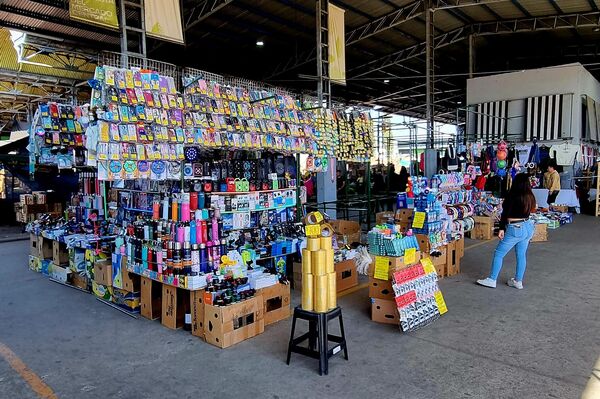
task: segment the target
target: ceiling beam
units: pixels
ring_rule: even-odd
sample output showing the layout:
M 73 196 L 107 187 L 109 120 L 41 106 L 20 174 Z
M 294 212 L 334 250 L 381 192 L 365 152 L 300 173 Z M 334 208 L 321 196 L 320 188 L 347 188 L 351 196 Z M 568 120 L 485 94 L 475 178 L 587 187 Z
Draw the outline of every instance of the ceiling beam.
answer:
M 353 29 L 346 33 L 346 45 L 347 47 L 355 44 L 364 39 L 368 38 L 413 19 L 420 15 L 423 11 L 423 1 L 416 1 L 407 5 L 366 23 Z M 295 57 L 289 59 L 284 62 L 279 64 L 274 70 L 266 79 L 271 79 L 282 74 L 307 64 L 316 59 L 316 48 L 314 47 L 300 53 Z
M 574 29 L 585 27 L 600 27 L 600 12 L 584 12 L 573 14 L 514 19 L 479 23 L 457 28 L 442 35 L 434 37 L 434 49 L 439 49 L 466 39 L 469 34 L 481 36 L 501 34 L 528 32 L 563 29 Z M 425 54 L 426 43 L 422 42 L 385 56 L 354 67 L 348 70 L 350 78 L 360 77 L 382 69 Z
M 224 7 L 233 2 L 233 0 L 204 0 L 192 8 L 193 9 L 189 12 L 189 16 L 186 20 L 184 24 L 184 30 L 186 31 L 190 29 Z

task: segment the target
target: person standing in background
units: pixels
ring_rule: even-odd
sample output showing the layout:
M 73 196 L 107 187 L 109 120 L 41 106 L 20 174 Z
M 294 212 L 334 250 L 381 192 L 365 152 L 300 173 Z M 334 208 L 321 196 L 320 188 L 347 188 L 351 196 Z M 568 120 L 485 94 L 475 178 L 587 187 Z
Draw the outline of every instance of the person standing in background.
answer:
M 547 201 L 549 205 L 554 203 L 559 193 L 561 188 L 560 181 L 560 177 L 559 173 L 555 170 L 555 166 L 552 163 L 548 165 L 547 171 L 544 175 L 544 187 L 549 190 Z
M 517 261 L 515 276 L 507 281 L 508 286 L 523 290 L 523 280 L 526 268 L 526 255 L 529 243 L 535 231 L 534 222 L 529 219 L 531 212 L 535 212 L 537 205 L 527 174 L 521 173 L 516 175 L 507 197 L 504 201 L 498 236 L 500 240 L 494 254 L 492 265 L 489 277 L 477 281 L 478 284 L 491 288 L 496 288 L 496 281 L 502 268 L 504 256 L 514 247 Z
M 408 183 L 409 175 L 407 170 L 406 167 L 402 166 L 400 171 L 399 178 L 399 192 L 406 192 L 406 188 Z

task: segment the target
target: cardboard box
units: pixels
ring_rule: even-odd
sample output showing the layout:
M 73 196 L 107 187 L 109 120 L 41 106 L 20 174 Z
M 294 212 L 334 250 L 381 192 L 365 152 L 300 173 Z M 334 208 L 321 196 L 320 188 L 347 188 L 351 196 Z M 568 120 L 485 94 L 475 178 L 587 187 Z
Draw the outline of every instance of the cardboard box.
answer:
M 391 280 L 382 280 L 369 277 L 369 297 L 374 298 L 381 299 L 389 301 L 395 301 L 395 296 Z
M 358 276 L 356 268 L 356 264 L 354 259 L 343 261 L 335 264 L 336 280 L 336 291 L 339 292 L 343 291 L 358 285 Z
M 446 276 L 452 276 L 460 273 L 460 258 L 457 247 L 457 241 L 452 241 L 447 245 L 446 268 Z
M 302 274 L 303 273 L 294 271 L 293 276 L 293 282 L 294 282 L 293 286 L 294 290 L 301 290 L 302 288 Z
M 99 284 L 95 281 L 92 281 L 92 293 L 97 297 L 106 301 L 111 301 L 112 295 L 112 287 L 110 286 Z
M 464 256 L 465 244 L 465 241 L 464 237 L 457 241 L 456 242 L 456 248 L 459 258 L 465 257 Z
M 69 263 L 69 253 L 66 247 L 66 244 L 60 242 L 54 239 L 52 243 L 53 245 L 53 254 L 52 258 L 54 264 L 61 265 Z
M 429 237 L 428 235 L 421 234 L 417 234 L 416 237 L 419 244 L 419 248 L 421 252 L 425 253 L 429 253 L 431 248 L 430 246 Z
M 398 309 L 395 300 L 386 300 L 375 298 L 371 298 L 371 320 L 375 322 L 386 324 L 391 324 L 399 326 L 400 323 Z
M 547 225 L 542 223 L 538 224 L 535 224 L 535 229 L 534 234 L 532 237 L 531 242 L 545 242 L 548 240 L 547 229 Z
M 38 254 L 37 256 L 41 259 L 52 259 L 53 257 L 53 240 L 48 239 L 38 235 L 37 240 L 37 244 Z
M 112 263 L 108 260 L 102 260 L 94 262 L 94 279 L 98 284 L 108 286 L 112 286 Z
M 410 264 L 405 264 L 404 257 L 385 257 L 388 261 L 389 267 L 388 276 L 391 281 L 392 276 L 395 271 L 399 270 L 411 265 L 419 262 L 421 258 L 421 254 L 420 251 L 416 251 L 415 262 Z M 369 267 L 368 274 L 371 278 L 374 276 L 375 266 L 375 258 L 373 255 L 373 261 Z M 376 257 L 381 257 L 380 255 Z
M 72 285 L 79 288 L 87 291 L 89 289 L 88 285 L 89 281 L 88 277 L 80 274 L 78 273 L 72 273 Z
M 36 272 L 41 272 L 41 261 L 38 257 L 33 255 L 29 255 L 29 262 L 28 260 L 29 269 Z M 36 242 L 37 245 L 37 239 L 35 242 Z
M 50 263 L 48 267 L 48 271 L 49 277 L 59 281 L 66 284 L 69 280 L 69 276 L 71 272 L 68 268 L 64 267 L 62 267 L 53 263 Z
M 471 235 L 472 238 L 480 240 L 491 240 L 494 236 L 494 219 L 490 217 L 486 216 L 474 216 L 475 224 L 474 228 Z
M 565 205 L 554 205 L 550 207 L 550 211 L 551 210 L 555 212 L 567 213 L 569 211 L 569 207 Z
M 30 254 L 31 256 L 39 258 L 38 238 L 39 237 L 31 233 L 30 234 Z
M 329 222 L 335 231 L 336 236 L 338 241 L 338 245 L 347 244 L 351 244 L 356 242 L 361 243 L 361 228 L 359 223 L 354 221 L 338 220 L 330 220 Z
M 70 269 L 74 272 L 81 272 L 86 270 L 86 262 L 85 255 L 86 251 L 84 249 L 76 248 L 69 248 L 69 265 Z
M 111 301 L 118 306 L 130 312 L 136 312 L 136 313 L 140 311 L 140 292 L 131 292 L 117 288 L 113 288 Z
M 381 224 L 385 223 L 389 220 L 395 220 L 395 213 L 392 211 L 383 211 L 385 212 L 380 212 L 376 214 L 376 224 Z
M 401 224 L 412 224 L 412 222 L 414 218 L 414 209 L 410 208 L 404 208 L 396 211 L 395 217 L 397 221 L 401 222 Z
M 258 293 L 263 299 L 263 314 L 265 326 L 272 324 L 289 317 L 291 312 L 290 303 L 290 285 L 278 283 L 272 286 L 260 289 Z
M 162 295 L 162 284 L 146 277 L 141 276 L 141 312 L 142 316 L 151 320 L 157 319 L 161 317 L 161 307 L 162 303 L 161 299 Z
M 244 301 L 221 307 L 205 304 L 205 337 L 207 342 L 221 348 L 227 348 L 246 339 L 253 337 L 264 332 L 263 303 L 263 298 L 259 295 Z
M 162 284 L 162 303 L 161 322 L 163 326 L 172 329 L 178 329 L 183 327 L 185 319 L 185 298 L 187 292 L 188 296 L 190 292 L 167 284 Z M 188 297 L 187 303 L 190 304 Z
M 129 272 L 127 268 L 127 257 L 120 254 L 112 254 L 112 285 L 116 288 L 131 292 L 137 292 L 141 290 L 140 276 Z
M 205 312 L 204 295 L 205 290 L 200 290 L 196 291 L 190 291 L 191 310 L 192 324 L 191 322 L 192 330 L 192 335 L 205 339 L 204 334 L 204 316 Z

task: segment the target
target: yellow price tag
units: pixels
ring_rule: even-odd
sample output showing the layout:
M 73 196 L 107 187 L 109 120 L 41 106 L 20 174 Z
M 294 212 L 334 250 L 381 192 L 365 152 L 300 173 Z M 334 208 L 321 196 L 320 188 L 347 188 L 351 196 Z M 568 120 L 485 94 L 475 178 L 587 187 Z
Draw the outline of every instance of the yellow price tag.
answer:
M 440 315 L 442 315 L 448 311 L 447 307 L 442 294 L 441 291 L 436 291 L 434 295 L 438 308 Z
M 425 274 L 436 273 L 438 273 L 437 272 L 430 258 L 423 258 L 421 261 Z
M 418 229 L 423 228 L 426 216 L 425 212 L 415 212 L 412 227 Z
M 305 228 L 306 236 L 311 237 L 320 236 L 321 234 L 321 225 L 317 224 L 313 225 L 306 225 Z
M 316 223 L 321 223 L 323 220 L 324 219 L 322 213 L 318 211 L 315 211 L 314 214 L 314 218 L 315 216 Z
M 375 263 L 374 278 L 387 281 L 389 278 L 389 264 L 388 259 L 384 257 L 376 256 L 375 259 Z
M 404 263 L 408 265 L 415 263 L 416 259 L 416 249 L 414 248 L 408 248 L 410 249 L 406 249 L 404 255 Z

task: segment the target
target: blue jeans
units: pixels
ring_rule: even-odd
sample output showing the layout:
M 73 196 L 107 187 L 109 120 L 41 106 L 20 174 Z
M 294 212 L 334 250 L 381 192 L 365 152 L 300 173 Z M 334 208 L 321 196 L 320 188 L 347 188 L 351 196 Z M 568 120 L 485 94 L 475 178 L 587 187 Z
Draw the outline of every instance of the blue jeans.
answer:
M 496 280 L 501 270 L 504 256 L 515 246 L 516 260 L 516 268 L 515 281 L 522 281 L 526 268 L 526 254 L 529 243 L 535 231 L 534 221 L 528 221 L 511 224 L 507 224 L 504 239 L 500 241 L 495 251 L 490 276 L 491 279 Z

